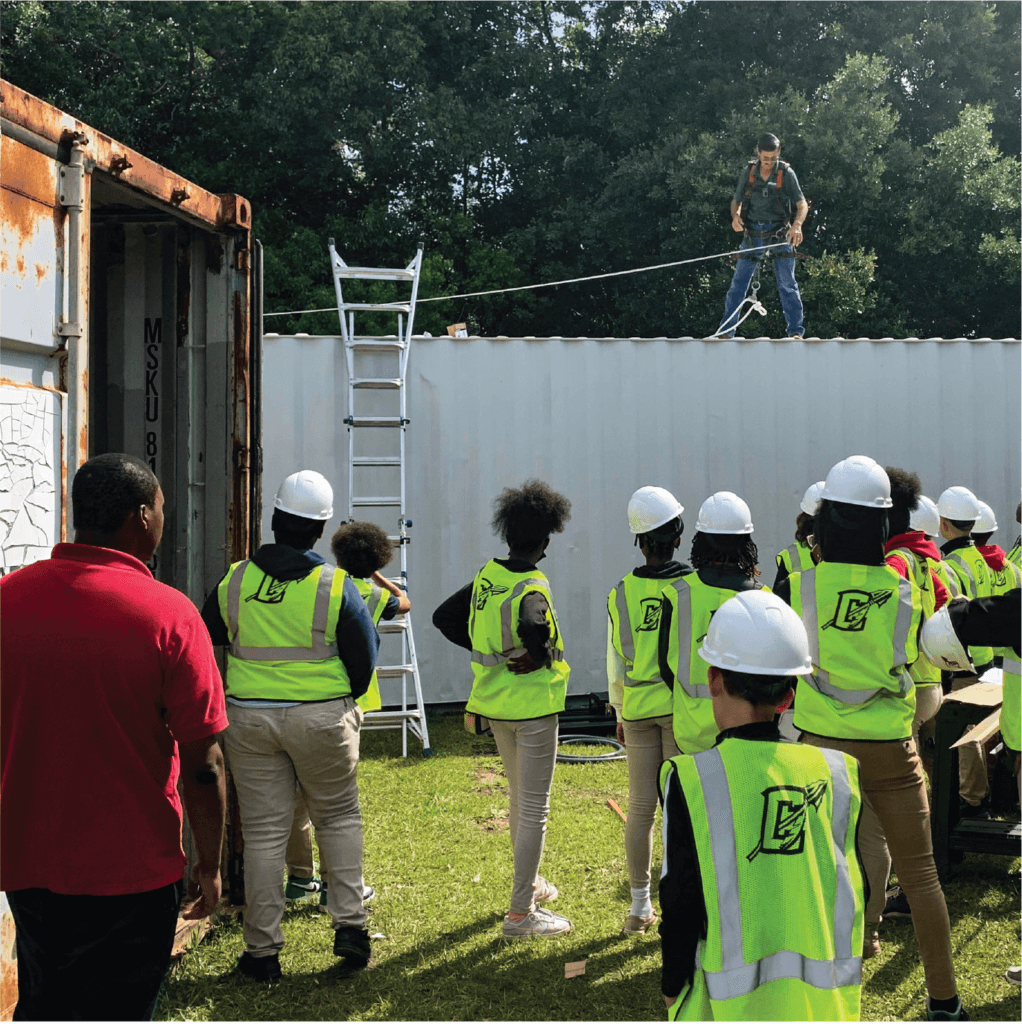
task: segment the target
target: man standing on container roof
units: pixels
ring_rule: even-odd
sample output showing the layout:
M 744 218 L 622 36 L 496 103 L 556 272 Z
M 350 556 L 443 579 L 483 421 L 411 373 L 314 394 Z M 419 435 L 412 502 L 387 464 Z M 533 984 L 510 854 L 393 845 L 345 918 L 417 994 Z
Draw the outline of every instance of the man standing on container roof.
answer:
M 301 785 L 327 868 L 328 890 L 327 906 L 334 931 L 333 951 L 350 971 L 366 967 L 371 954 L 363 904 L 363 839 L 357 776 L 362 711 L 355 702 L 369 688 L 380 641 L 364 601 L 346 571 L 330 566 L 312 548 L 333 513 L 333 489 L 319 473 L 306 470 L 290 475 L 277 491 L 271 525 L 276 543 L 261 546 L 251 558 L 234 564 L 206 600 L 202 615 L 214 643 L 228 646 L 226 685 L 230 720 L 225 744 L 239 799 L 246 860 L 245 950 L 236 969 L 259 982 L 280 979 L 279 953 L 285 944 L 281 926 L 285 905 L 282 879 L 295 806 L 297 780 Z
M 795 277 L 795 248 L 802 243 L 802 226 L 809 209 L 793 169 L 780 158 L 780 141 L 772 133 L 765 133 L 758 139 L 755 160 L 749 162 L 740 175 L 731 204 L 732 229 L 744 235 L 741 250 L 758 249 L 753 253 L 738 259 L 731 285 L 726 297 L 724 315 L 717 332 L 718 336 L 733 337 L 738 319 L 738 310 L 746 295 L 758 262 L 769 252 L 774 261 L 775 277 L 789 337 L 801 338 L 804 333 L 802 300 Z M 785 240 L 788 244 L 769 250 L 762 248 Z
M 50 558 L 18 570 L 0 580 L 3 627 L 2 670 L 2 807 L 0 879 L 15 918 L 19 997 L 15 1020 L 150 1020 L 173 947 L 185 869 L 178 776 L 198 854 L 195 874 L 203 895 L 184 916 L 207 917 L 218 903 L 225 806 L 223 758 L 215 737 L 227 726 L 222 689 L 212 647 L 197 610 L 183 594 L 154 580 L 146 567 L 162 536 L 164 498 L 157 479 L 143 461 L 124 454 L 104 454 L 85 462 L 72 481 L 75 542 L 56 544 Z

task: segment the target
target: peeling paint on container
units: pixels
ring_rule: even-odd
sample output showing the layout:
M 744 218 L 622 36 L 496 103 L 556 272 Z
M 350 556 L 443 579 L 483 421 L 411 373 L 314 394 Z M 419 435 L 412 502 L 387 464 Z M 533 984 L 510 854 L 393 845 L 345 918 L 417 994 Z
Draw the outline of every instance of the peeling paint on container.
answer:
M 12 1021 L 18 997 L 17 980 L 17 971 L 14 921 L 6 895 L 0 892 L 0 1021 Z

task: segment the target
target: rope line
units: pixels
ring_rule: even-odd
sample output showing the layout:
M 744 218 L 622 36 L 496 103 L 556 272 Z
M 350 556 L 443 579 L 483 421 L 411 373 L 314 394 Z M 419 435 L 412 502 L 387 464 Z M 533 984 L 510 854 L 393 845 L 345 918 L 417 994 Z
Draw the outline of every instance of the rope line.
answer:
M 551 282 L 453 295 L 417 299 L 417 304 L 462 299 L 544 288 L 628 275 L 690 264 L 784 246 L 788 242 L 779 242 L 735 251 L 731 251 L 695 258 L 631 269 Z M 308 313 L 331 312 L 338 312 L 340 307 L 328 307 L 321 309 L 310 309 L 264 313 L 263 317 L 300 315 Z

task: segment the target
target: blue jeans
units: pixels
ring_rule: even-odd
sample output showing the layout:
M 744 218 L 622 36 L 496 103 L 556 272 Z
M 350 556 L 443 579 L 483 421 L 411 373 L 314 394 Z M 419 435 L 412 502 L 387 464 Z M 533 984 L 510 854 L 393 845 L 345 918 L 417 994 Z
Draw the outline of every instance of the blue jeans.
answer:
M 783 247 L 767 250 L 771 254 L 780 300 L 786 323 L 788 336 L 803 334 L 803 306 L 795 275 L 795 259 L 790 244 Z M 724 315 L 717 333 L 732 337 L 735 332 L 735 324 L 741 317 L 734 315 L 747 293 L 757 264 L 756 260 L 739 258 L 729 290 L 726 297 Z M 766 230 L 777 225 L 756 223 L 751 226 L 756 231 Z M 741 248 L 745 250 L 751 246 L 747 240 L 743 240 Z M 756 244 L 768 244 L 773 240 L 766 238 Z M 793 254 L 788 258 L 784 258 L 784 254 Z

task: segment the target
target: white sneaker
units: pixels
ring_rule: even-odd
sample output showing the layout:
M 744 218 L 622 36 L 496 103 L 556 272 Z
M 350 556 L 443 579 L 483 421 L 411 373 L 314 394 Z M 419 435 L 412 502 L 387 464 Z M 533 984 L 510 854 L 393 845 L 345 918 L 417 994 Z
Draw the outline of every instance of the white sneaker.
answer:
M 536 882 L 534 888 L 534 900 L 536 903 L 549 902 L 557 899 L 559 893 L 558 888 L 541 876 L 537 876 Z
M 1010 966 L 1005 973 L 1005 979 L 1014 985 L 1022 987 L 1022 966 Z
M 509 916 L 505 916 L 503 924 L 503 938 L 510 938 L 526 937 L 530 936 L 553 937 L 567 933 L 572 930 L 572 924 L 568 919 L 542 908 L 538 908 L 519 921 L 512 921 Z

